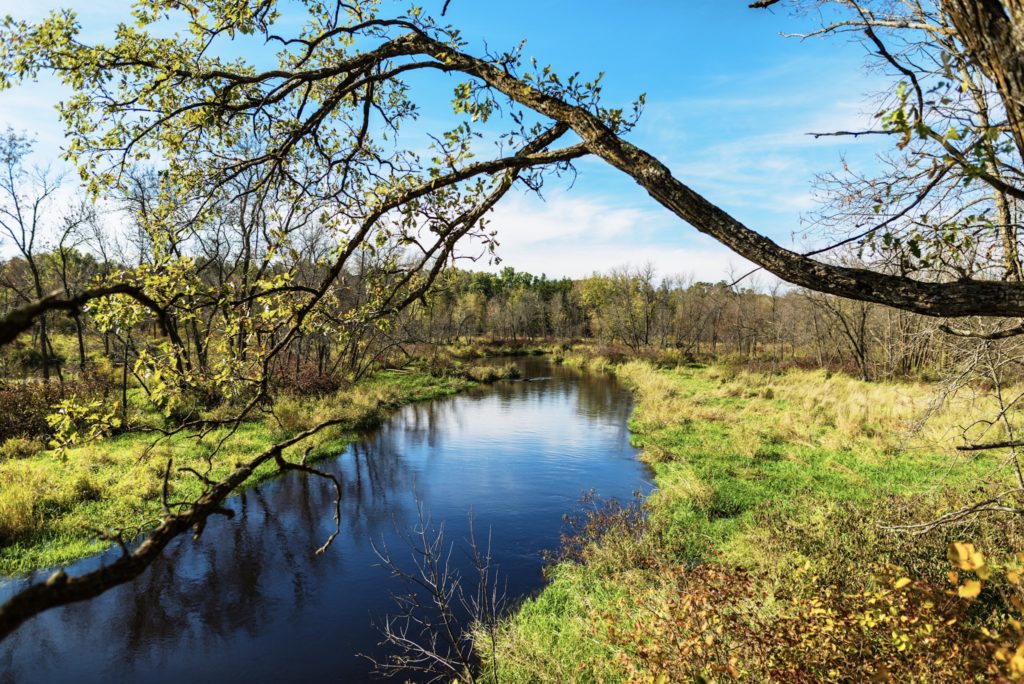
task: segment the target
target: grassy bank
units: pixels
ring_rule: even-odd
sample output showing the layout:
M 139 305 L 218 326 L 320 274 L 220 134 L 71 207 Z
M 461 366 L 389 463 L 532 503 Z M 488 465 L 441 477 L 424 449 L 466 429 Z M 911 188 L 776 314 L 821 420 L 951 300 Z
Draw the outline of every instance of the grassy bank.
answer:
M 584 535 L 581 552 L 550 569 L 550 585 L 506 622 L 496 659 L 504 681 L 694 681 L 698 680 L 809 681 L 897 676 L 904 681 L 962 681 L 963 672 L 1001 666 L 996 649 L 1015 638 L 995 631 L 1002 608 L 989 586 L 978 601 L 958 600 L 946 555 L 950 541 L 971 540 L 995 559 L 1001 551 L 1024 548 L 1020 525 L 1014 519 L 977 519 L 914 537 L 881 529 L 880 524 L 920 522 L 985 495 L 986 483 L 1003 461 L 995 457 L 958 458 L 950 448 L 958 424 L 991 408 L 982 399 L 957 401 L 935 412 L 923 428 L 917 422 L 933 401 L 934 388 L 917 384 L 869 384 L 819 371 L 757 374 L 715 367 L 663 369 L 635 361 L 616 366 L 617 375 L 634 390 L 638 402 L 629 427 L 655 473 L 658 491 L 649 498 L 646 517 L 599 514 Z M 982 625 L 990 628 L 990 637 L 977 638 Z M 569 363 L 589 363 L 571 355 Z
M 460 361 L 465 361 L 485 358 L 523 356 L 536 356 L 548 354 L 561 347 L 553 343 L 535 342 L 526 340 L 516 341 L 468 340 L 437 347 L 437 351 L 443 356 Z
M 159 515 L 163 475 L 169 459 L 173 458 L 174 470 L 170 482 L 171 500 L 190 500 L 200 494 L 201 482 L 180 470 L 189 467 L 204 472 L 214 445 L 227 436 L 227 428 L 215 430 L 199 439 L 183 434 L 159 440 L 154 432 L 131 432 L 69 452 L 62 462 L 46 451 L 0 462 L 0 577 L 67 563 L 99 551 L 109 544 L 97 537 L 97 531 L 126 530 L 142 530 L 155 524 Z M 309 458 L 334 456 L 356 437 L 356 431 L 376 424 L 397 407 L 408 403 L 452 394 L 475 384 L 470 378 L 454 375 L 436 376 L 416 371 L 384 372 L 323 399 L 284 397 L 277 401 L 272 414 L 240 426 L 213 461 L 210 476 L 215 480 L 233 469 L 236 462 L 250 458 L 273 443 L 328 418 L 345 417 L 345 424 L 322 434 L 315 443 Z M 250 486 L 273 476 L 276 469 L 268 463 L 250 480 Z

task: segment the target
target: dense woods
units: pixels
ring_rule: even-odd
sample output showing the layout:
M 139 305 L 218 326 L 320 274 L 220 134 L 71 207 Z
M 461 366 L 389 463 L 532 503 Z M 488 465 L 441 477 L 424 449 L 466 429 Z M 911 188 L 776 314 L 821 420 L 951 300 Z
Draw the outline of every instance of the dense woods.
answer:
M 507 266 L 498 273 L 452 269 L 443 273 L 427 295 L 403 312 L 386 330 L 371 330 L 340 349 L 328 336 L 299 334 L 272 368 L 274 381 L 281 387 L 317 393 L 330 390 L 382 367 L 411 364 L 428 348 L 481 343 L 541 344 L 592 341 L 633 355 L 668 349 L 683 361 L 744 361 L 778 369 L 794 366 L 839 369 L 869 380 L 938 376 L 950 342 L 938 334 L 938 323 L 923 316 L 778 285 L 768 288 L 660 277 L 652 267 L 624 267 L 578 280 L 540 277 Z M 102 331 L 87 311 L 72 317 L 39 318 L 29 335 L 3 350 L 0 363 L 4 377 L 22 392 L 25 380 L 54 380 L 62 385 L 95 375 L 82 371 L 103 368 L 110 382 L 119 377 L 117 392 L 124 394 L 130 381 L 140 382 L 135 364 L 158 334 L 152 323 L 115 331 Z M 66 248 L 32 255 L 33 269 L 25 258 L 15 257 L 2 264 L 7 312 L 27 303 L 38 279 L 41 291 L 85 289 L 99 271 L 121 269 L 121 263 L 100 262 L 90 253 Z M 211 321 L 191 323 L 185 349 L 194 351 L 201 366 Z M 210 259 L 209 278 L 231 283 L 232 264 Z M 357 289 L 362 274 L 346 274 L 346 286 Z

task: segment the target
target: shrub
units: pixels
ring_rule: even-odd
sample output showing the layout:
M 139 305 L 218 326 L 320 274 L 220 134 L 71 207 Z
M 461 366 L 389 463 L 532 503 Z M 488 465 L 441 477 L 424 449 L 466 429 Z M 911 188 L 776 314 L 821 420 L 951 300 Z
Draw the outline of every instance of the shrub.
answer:
M 44 382 L 36 380 L 0 383 L 0 440 L 16 437 L 36 438 L 44 440 L 53 435 L 47 420 L 54 404 L 71 397 L 86 401 L 101 400 L 110 395 L 116 384 L 109 373 L 97 368 L 80 374 L 62 383 L 55 380 Z
M 466 378 L 476 382 L 489 383 L 497 381 L 499 376 L 496 368 L 491 366 L 469 366 L 463 370 L 463 374 Z
M 974 626 L 969 618 L 973 597 L 965 598 L 952 590 L 894 575 L 886 576 L 873 590 L 841 591 L 825 585 L 808 597 L 773 597 L 757 589 L 757 583 L 741 571 L 710 564 L 693 567 L 667 566 L 662 569 L 662 585 L 639 596 L 635 605 L 620 606 L 620 611 L 603 615 L 602 628 L 619 650 L 626 680 L 633 682 L 712 681 L 816 682 L 823 681 L 953 682 L 1016 678 L 1023 673 L 1019 631 L 1011 626 L 1004 634 Z
M 411 365 L 417 369 L 434 377 L 439 378 L 449 377 L 458 374 L 458 365 L 454 358 L 448 352 L 435 350 L 432 354 L 419 356 Z
M 315 365 L 306 363 L 296 368 L 291 365 L 276 367 L 272 374 L 272 381 L 275 386 L 287 393 L 306 396 L 324 396 L 336 392 L 342 386 L 338 378 L 330 374 L 321 373 Z
M 273 415 L 282 434 L 289 435 L 297 433 L 311 426 L 311 412 L 301 399 L 291 395 L 280 396 L 274 403 Z
M 39 440 L 22 437 L 11 437 L 4 441 L 0 448 L 0 462 L 31 457 L 39 453 L 44 450 L 44 444 Z
M 102 489 L 85 475 L 79 475 L 72 484 L 72 498 L 76 501 L 80 502 L 89 501 L 99 501 L 102 497 Z
M 461 374 L 468 379 L 482 383 L 490 383 L 505 379 L 515 379 L 521 377 L 521 372 L 518 367 L 513 363 L 508 363 L 502 366 L 483 366 L 479 365 L 466 367 Z
M 35 499 L 35 493 L 30 487 L 12 486 L 2 486 L 0 490 L 0 547 L 9 544 L 41 526 L 41 517 L 36 513 L 34 505 Z
M 545 560 L 550 564 L 565 562 L 623 568 L 649 567 L 656 564 L 656 532 L 649 523 L 642 496 L 638 491 L 631 502 L 623 503 L 615 498 L 601 500 L 591 490 L 580 499 L 582 510 L 562 516 L 564 525 L 557 551 L 545 553 Z
M 47 383 L 31 381 L 20 383 L 12 383 L 0 385 L 0 439 L 7 439 L 13 437 L 44 438 L 50 435 L 50 427 L 46 419 L 50 412 L 50 405 L 60 399 L 59 387 L 58 383 Z

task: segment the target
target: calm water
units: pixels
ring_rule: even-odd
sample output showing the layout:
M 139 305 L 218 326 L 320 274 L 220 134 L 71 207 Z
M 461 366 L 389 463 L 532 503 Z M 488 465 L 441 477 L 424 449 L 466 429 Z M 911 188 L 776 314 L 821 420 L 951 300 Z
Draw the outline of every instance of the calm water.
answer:
M 530 382 L 505 382 L 452 398 L 413 405 L 399 411 L 380 428 L 320 468 L 331 468 L 343 479 L 343 532 L 323 557 L 312 553 L 332 530 L 333 488 L 296 474 L 246 492 L 230 502 L 238 514 L 233 520 L 213 519 L 199 542 L 180 538 L 145 575 L 90 602 L 57 609 L 34 619 L 0 645 L 0 682 L 210 682 L 363 681 L 371 679 L 371 666 L 359 653 L 382 655 L 374 622 L 395 609 L 390 595 L 403 589 L 379 563 L 370 544 L 384 542 L 398 560 L 411 555 L 400 539 L 417 523 L 417 499 L 436 522 L 445 521 L 447 539 L 460 544 L 468 535 L 467 514 L 472 511 L 477 538 L 492 534 L 492 548 L 510 596 L 522 597 L 541 588 L 541 551 L 556 547 L 563 514 L 578 508 L 581 493 L 594 488 L 599 496 L 628 498 L 634 490 L 648 491 L 649 476 L 629 444 L 626 423 L 631 406 L 630 395 L 609 377 L 574 372 L 537 359 L 519 360 L 527 376 L 548 378 Z M 102 556 L 74 565 L 72 572 L 104 562 Z M 16 589 L 16 581 L 0 586 L 0 601 Z

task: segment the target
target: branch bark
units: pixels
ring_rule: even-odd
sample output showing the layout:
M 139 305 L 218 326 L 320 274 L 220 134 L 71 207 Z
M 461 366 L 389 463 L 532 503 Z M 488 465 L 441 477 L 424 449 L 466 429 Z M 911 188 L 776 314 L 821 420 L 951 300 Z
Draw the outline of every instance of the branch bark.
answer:
M 157 316 L 161 329 L 179 348 L 183 346 L 168 313 L 138 287 L 128 284 L 118 284 L 88 289 L 72 297 L 62 292 L 56 292 L 11 311 L 0 322 L 0 346 L 10 343 L 20 334 L 29 329 L 36 320 L 49 311 L 58 311 L 77 312 L 90 301 L 104 297 L 120 294 L 131 297 L 150 310 Z
M 1024 287 L 1016 283 L 998 281 L 964 280 L 949 282 L 932 282 L 819 262 L 784 248 L 748 227 L 674 177 L 669 169 L 650 154 L 618 136 L 595 115 L 584 109 L 542 92 L 492 64 L 452 49 L 422 34 L 411 34 L 404 38 L 418 44 L 423 51 L 468 74 L 473 75 L 517 102 L 568 126 L 581 137 L 588 150 L 631 177 L 658 202 L 691 225 L 788 282 L 829 294 L 887 305 L 930 316 L 942 317 L 983 316 L 1024 316 Z
M 1024 2 L 1018 0 L 943 0 L 942 7 L 957 30 L 958 36 L 986 76 L 994 83 L 999 92 L 1006 110 L 1009 126 L 1020 155 L 1024 159 L 1024 25 Z

